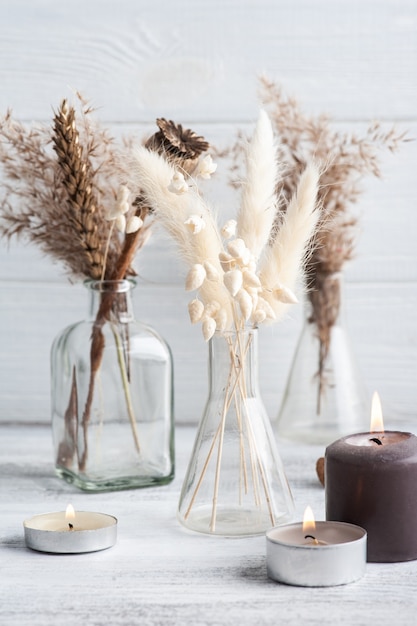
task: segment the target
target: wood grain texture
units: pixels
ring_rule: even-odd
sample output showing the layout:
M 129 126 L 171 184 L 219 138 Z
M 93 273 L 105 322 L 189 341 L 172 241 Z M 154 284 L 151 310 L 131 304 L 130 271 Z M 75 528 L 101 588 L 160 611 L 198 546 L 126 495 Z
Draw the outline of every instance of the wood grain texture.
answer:
M 117 134 L 134 132 L 139 138 L 150 131 L 157 116 L 171 117 L 194 127 L 220 148 L 228 145 L 239 127 L 248 132 L 258 113 L 257 77 L 263 70 L 299 98 L 307 112 L 329 112 L 340 128 L 358 132 L 375 116 L 388 125 L 395 123 L 417 138 L 417 4 L 412 0 L 355 0 L 341 2 L 298 0 L 214 0 L 210 3 L 133 0 L 75 0 L 71 3 L 58 3 L 51 0 L 0 2 L 0 111 L 12 106 L 18 119 L 48 121 L 61 98 L 79 88 L 99 108 L 97 114 Z M 352 341 L 369 391 L 379 388 L 389 420 L 416 419 L 417 344 L 415 318 L 417 279 L 417 214 L 416 141 L 404 145 L 397 156 L 383 156 L 384 181 L 366 181 L 359 206 L 360 233 L 356 258 L 347 270 L 347 303 Z M 84 316 L 87 298 L 82 287 L 69 287 L 59 268 L 31 247 L 0 243 L 0 421 L 49 421 L 49 350 L 52 339 L 62 327 Z M 186 311 L 187 297 L 183 290 L 184 270 L 161 235 L 157 233 L 136 263 L 142 280 L 136 294 L 137 317 L 151 322 L 170 342 L 175 360 L 177 423 L 198 421 L 206 395 L 206 349 L 198 328 L 190 327 Z M 301 308 L 292 310 L 294 319 L 261 332 L 260 383 L 270 417 L 276 414 L 301 322 Z M 207 197 L 225 214 L 234 212 L 238 199 L 227 185 L 227 162 L 221 162 L 215 178 L 207 186 Z
M 51 105 L 70 87 L 88 93 L 99 106 L 105 104 L 106 119 L 131 121 L 152 119 L 157 115 L 181 115 L 191 120 L 241 120 L 250 118 L 256 109 L 255 77 L 264 70 L 280 78 L 288 89 L 297 91 L 316 111 L 333 110 L 342 118 L 382 117 L 392 119 L 414 119 L 417 94 L 417 5 L 411 0 L 387 0 L 377 3 L 371 0 L 332 3 L 327 0 L 286 0 L 280 3 L 273 0 L 214 0 L 210 3 L 196 3 L 192 0 L 181 0 L 177 2 L 120 0 L 116 5 L 108 0 L 74 0 L 70 3 L 19 0 L 12 3 L 2 2 L 0 8 L 0 85 L 0 109 L 12 105 L 21 118 L 42 119 L 49 115 Z
M 49 422 L 49 357 L 50 347 L 55 335 L 67 325 L 84 318 L 88 307 L 87 291 L 81 286 L 34 283 L 8 284 L 6 297 L 1 306 L 0 344 L 7 348 L 0 362 L 0 422 L 21 421 L 36 421 L 44 423 Z M 388 283 L 374 284 L 351 283 L 346 286 L 346 307 L 349 333 L 362 375 L 369 390 L 369 398 L 374 389 L 378 389 L 383 399 L 384 410 L 389 423 L 416 418 L 417 388 L 415 384 L 417 367 L 417 329 L 415 323 L 415 313 L 417 305 L 417 284 Z M 207 346 L 202 337 L 200 327 L 190 325 L 186 307 L 189 297 L 182 288 L 165 285 L 157 286 L 144 283 L 136 287 L 134 300 L 137 318 L 156 327 L 172 348 L 174 359 L 175 393 L 175 415 L 178 423 L 195 423 L 200 419 L 207 393 Z M 259 363 L 260 388 L 267 410 L 272 419 L 277 414 L 292 356 L 301 327 L 302 306 L 293 309 L 290 317 L 279 324 L 260 328 Z
M 179 494 L 194 435 L 194 429 L 177 429 L 177 476 L 169 486 L 140 490 L 91 495 L 82 493 L 53 476 L 49 428 L 0 427 L 0 437 L 5 450 L 0 461 L 0 486 L 2 514 L 0 518 L 0 557 L 2 565 L 0 619 L 7 626 L 71 626 L 78 624 L 126 626 L 137 624 L 141 626 L 234 626 L 238 623 L 244 626 L 285 624 L 289 626 L 345 624 L 391 626 L 409 626 L 414 623 L 417 606 L 416 562 L 385 564 L 367 564 L 365 576 L 355 583 L 340 587 L 318 588 L 300 588 L 278 584 L 268 579 L 266 574 L 264 537 L 229 539 L 202 536 L 184 531 L 175 518 Z M 65 556 L 41 554 L 29 550 L 24 546 L 22 521 L 35 514 L 64 509 L 70 500 L 77 510 L 101 511 L 115 515 L 119 520 L 117 544 L 110 550 L 90 554 Z M 296 504 L 295 520 L 301 519 L 305 506 L 310 503 L 318 520 L 324 517 L 324 491 L 315 476 L 315 460 L 324 450 L 316 446 L 298 446 L 281 442 L 280 451 Z

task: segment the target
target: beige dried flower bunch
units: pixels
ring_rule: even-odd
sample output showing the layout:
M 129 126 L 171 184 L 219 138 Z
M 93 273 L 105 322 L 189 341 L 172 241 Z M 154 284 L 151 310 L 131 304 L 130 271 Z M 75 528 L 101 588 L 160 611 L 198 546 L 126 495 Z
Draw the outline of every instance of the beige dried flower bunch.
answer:
M 38 245 L 45 253 L 62 262 L 71 276 L 95 279 L 117 280 L 133 274 L 132 261 L 135 254 L 147 239 L 149 227 L 143 223 L 149 211 L 143 206 L 135 207 L 129 200 L 131 195 L 125 184 L 127 173 L 114 140 L 91 116 L 92 108 L 79 96 L 80 112 L 63 100 L 56 113 L 51 127 L 39 126 L 28 127 L 13 119 L 9 111 L 0 122 L 0 161 L 3 183 L 0 199 L 0 234 L 8 238 L 21 237 Z
M 356 203 L 362 191 L 361 182 L 366 175 L 380 177 L 380 152 L 384 149 L 394 152 L 406 138 L 405 133 L 397 132 L 393 127 L 385 132 L 377 122 L 370 124 L 362 136 L 335 130 L 329 118 L 325 115 L 309 116 L 303 113 L 297 101 L 285 95 L 282 87 L 263 76 L 260 81 L 260 91 L 261 101 L 270 115 L 273 127 L 280 142 L 278 149 L 280 157 L 285 165 L 276 188 L 276 196 L 285 200 L 292 196 L 297 186 L 300 174 L 312 158 L 323 164 L 318 192 L 318 200 L 322 208 L 315 246 L 307 259 L 306 272 L 308 290 L 307 295 L 311 305 L 310 323 L 315 324 L 319 345 L 318 367 L 317 371 L 318 389 L 317 409 L 319 414 L 321 398 L 326 386 L 325 368 L 330 346 L 331 331 L 338 318 L 340 303 L 340 281 L 338 275 L 346 262 L 352 258 L 354 249 L 357 218 L 352 211 L 352 205 Z M 239 186 L 241 154 L 245 149 L 246 140 L 241 134 L 231 149 L 233 158 L 232 177 L 234 186 Z
M 193 170 L 174 167 L 156 153 L 144 148 L 135 151 L 129 185 L 138 191 L 152 209 L 158 221 L 173 238 L 188 269 L 185 284 L 186 291 L 196 292 L 188 306 L 191 323 L 201 323 L 204 340 L 209 341 L 216 332 L 225 340 L 229 358 L 228 372 L 223 386 L 224 397 L 220 400 L 212 439 L 184 511 L 185 520 L 201 506 L 203 483 L 210 483 L 207 474 L 210 463 L 215 463 L 215 473 L 211 511 L 207 529 L 212 533 L 216 532 L 223 447 L 227 423 L 239 432 L 236 456 L 239 460 L 239 501 L 249 497 L 259 511 L 265 509 L 271 524 L 275 521 L 271 494 L 262 453 L 255 441 L 253 419 L 248 407 L 251 392 L 246 385 L 247 358 L 252 335 L 246 336 L 245 327 L 278 320 L 290 304 L 296 302 L 295 289 L 302 270 L 304 257 L 317 223 L 319 211 L 315 208 L 319 173 L 315 164 L 308 165 L 300 177 L 299 183 L 284 212 L 275 194 L 280 174 L 272 125 L 266 113 L 262 110 L 253 137 L 246 150 L 246 177 L 236 218 L 218 226 L 216 217 L 202 196 L 197 185 L 198 177 L 208 178 L 217 169 L 209 154 L 199 160 Z
M 92 118 L 92 110 L 80 95 L 77 109 L 64 99 L 56 112 L 52 125 L 27 127 L 14 119 L 9 111 L 0 121 L 0 162 L 2 185 L 0 192 L 0 234 L 6 238 L 23 238 L 38 245 L 46 254 L 61 262 L 72 277 L 96 280 L 119 281 L 135 274 L 132 264 L 134 257 L 149 237 L 153 211 L 141 195 L 133 195 L 126 185 L 128 177 L 127 160 L 122 153 L 131 147 L 133 140 L 127 137 L 120 149 L 106 130 Z M 182 168 L 191 167 L 208 145 L 202 138 L 174 123 L 161 118 L 157 122 L 160 129 L 146 144 L 165 160 Z M 103 326 L 107 322 L 112 322 L 117 337 L 113 307 L 115 302 L 112 290 L 103 292 L 91 335 L 89 388 L 82 418 L 84 437 L 83 451 L 79 458 L 80 470 L 85 468 L 88 453 L 87 436 L 96 377 L 101 365 L 104 348 Z M 123 371 L 124 391 L 135 444 L 139 452 L 135 418 L 132 414 L 127 372 Z M 124 345 L 128 344 L 128 337 L 124 337 Z M 123 358 L 119 367 L 125 368 Z M 120 327 L 121 336 L 126 331 Z
M 188 304 L 191 323 L 201 322 L 204 337 L 207 342 L 217 330 L 241 329 L 248 323 L 255 325 L 279 319 L 290 304 L 297 301 L 294 293 L 307 246 L 314 231 L 319 214 L 315 207 L 319 174 L 317 167 L 313 164 L 308 165 L 302 174 L 298 185 L 284 212 L 277 200 L 275 190 L 280 181 L 276 147 L 271 123 L 266 113 L 262 111 L 253 137 L 246 152 L 247 179 L 243 187 L 242 199 L 236 220 L 229 220 L 219 228 L 213 212 L 201 195 L 196 182 L 198 175 L 207 178 L 216 168 L 209 154 L 199 161 L 192 171 L 174 167 L 160 156 L 144 147 L 136 150 L 129 185 L 138 191 L 154 212 L 157 219 L 177 243 L 180 254 L 189 267 L 186 279 L 186 291 L 196 291 L 196 297 Z

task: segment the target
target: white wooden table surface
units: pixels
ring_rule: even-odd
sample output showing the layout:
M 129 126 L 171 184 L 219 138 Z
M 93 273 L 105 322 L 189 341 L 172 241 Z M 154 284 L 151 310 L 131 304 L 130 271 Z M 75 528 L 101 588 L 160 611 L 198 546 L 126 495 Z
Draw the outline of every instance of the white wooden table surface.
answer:
M 266 574 L 264 537 L 232 539 L 207 537 L 185 531 L 176 520 L 176 506 L 194 435 L 194 428 L 177 428 L 177 476 L 170 486 L 102 494 L 84 494 L 54 476 L 49 428 L 44 426 L 0 426 L 0 622 L 2 626 L 119 625 L 163 626 L 178 625 L 301 625 L 411 625 L 417 622 L 417 561 L 397 564 L 368 564 L 366 574 L 360 581 L 343 587 L 321 588 L 300 588 L 282 585 L 269 580 Z M 69 501 L 78 509 L 112 513 L 119 521 L 117 545 L 107 551 L 80 555 L 51 555 L 33 552 L 24 546 L 22 521 L 37 513 L 64 509 Z M 280 450 L 296 503 L 296 519 L 300 518 L 307 503 L 312 505 L 318 519 L 324 516 L 324 491 L 315 477 L 315 460 L 324 452 L 322 447 L 280 443 Z

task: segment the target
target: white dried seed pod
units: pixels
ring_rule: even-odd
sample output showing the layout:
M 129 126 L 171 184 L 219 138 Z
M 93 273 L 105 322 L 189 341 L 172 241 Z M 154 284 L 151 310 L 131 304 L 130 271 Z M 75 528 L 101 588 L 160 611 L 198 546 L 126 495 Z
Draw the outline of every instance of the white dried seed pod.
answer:
M 240 260 L 242 265 L 247 267 L 249 265 L 253 258 L 253 256 L 251 252 L 248 248 L 245 248 L 240 257 Z
M 120 214 L 125 214 L 129 211 L 130 207 L 129 203 L 126 201 L 122 201 L 124 202 L 118 202 L 117 205 L 117 209 Z
M 255 324 L 259 324 L 265 321 L 266 317 L 266 312 L 262 309 L 257 309 L 253 312 L 252 319 Z
M 226 272 L 232 269 L 235 265 L 235 259 L 229 254 L 225 252 L 220 252 L 219 255 L 219 259 L 222 269 Z
M 228 239 L 234 236 L 235 236 L 237 223 L 236 220 L 232 219 L 226 222 L 220 231 L 223 238 Z
M 207 155 L 202 159 L 200 160 L 197 166 L 196 174 L 204 179 L 208 179 L 212 176 L 210 175 L 215 172 L 217 168 L 217 164 L 213 161 L 211 155 Z
M 228 252 L 235 258 L 241 258 L 247 249 L 245 243 L 242 239 L 238 238 L 236 238 L 228 243 L 227 248 Z
M 217 281 L 219 278 L 219 273 L 217 269 L 211 262 L 207 261 L 206 260 L 203 264 L 205 270 L 207 279 L 213 281 Z
M 263 310 L 268 318 L 272 319 L 276 319 L 276 315 L 271 306 L 265 299 L 260 296 L 258 296 L 258 307 L 256 308 Z
M 258 303 L 258 290 L 256 289 L 247 287 L 246 290 L 249 294 L 251 296 L 252 302 L 252 308 L 254 311 L 257 307 Z
M 260 288 L 262 287 L 261 282 L 259 278 L 254 272 L 249 270 L 245 268 L 243 271 L 243 282 L 246 288 L 247 287 Z
M 195 264 L 190 270 L 187 275 L 186 280 L 185 287 L 186 291 L 191 291 L 199 288 L 203 283 L 206 277 L 206 272 L 202 264 Z
M 141 227 L 143 224 L 143 220 L 139 217 L 135 215 L 134 215 L 127 220 L 126 229 L 125 233 L 129 234 L 137 232 Z
M 249 319 L 252 313 L 253 308 L 253 304 L 252 299 L 248 292 L 244 289 L 240 289 L 236 296 L 236 299 L 238 303 L 243 317 L 246 322 Z
M 126 228 L 126 219 L 124 215 L 122 214 L 118 214 L 115 220 L 116 227 L 120 232 L 124 233 Z
M 216 330 L 216 323 L 214 319 L 210 317 L 206 317 L 203 321 L 202 324 L 202 330 L 204 338 L 206 342 L 209 341 L 214 334 Z
M 194 299 L 188 303 L 188 310 L 191 323 L 194 324 L 200 321 L 203 315 L 204 311 L 204 305 L 199 299 Z
M 256 262 L 252 255 L 252 257 L 246 265 L 247 269 L 251 272 L 256 273 L 257 266 Z
M 202 217 L 198 215 L 191 215 L 184 223 L 187 227 L 193 234 L 197 234 L 201 232 L 206 226 L 206 223 Z
M 117 203 L 120 203 L 127 202 L 129 198 L 130 193 L 129 188 L 125 185 L 120 185 L 117 192 Z
M 169 191 L 178 195 L 188 192 L 188 186 L 182 173 L 180 172 L 175 172 L 168 188 Z
M 291 289 L 285 286 L 281 286 L 274 290 L 273 294 L 276 299 L 283 303 L 292 304 L 297 304 L 298 300 L 296 296 Z
M 226 329 L 228 318 L 227 313 L 224 309 L 220 308 L 217 312 L 215 316 L 215 318 L 217 325 L 217 329 L 221 332 L 222 332 Z
M 213 301 L 205 305 L 204 311 L 204 315 L 211 317 L 215 317 L 215 316 L 217 312 L 220 308 L 220 304 L 216 301 Z
M 223 277 L 224 284 L 228 290 L 230 294 L 234 297 L 241 288 L 242 287 L 243 279 L 242 272 L 238 269 L 234 269 L 225 273 Z

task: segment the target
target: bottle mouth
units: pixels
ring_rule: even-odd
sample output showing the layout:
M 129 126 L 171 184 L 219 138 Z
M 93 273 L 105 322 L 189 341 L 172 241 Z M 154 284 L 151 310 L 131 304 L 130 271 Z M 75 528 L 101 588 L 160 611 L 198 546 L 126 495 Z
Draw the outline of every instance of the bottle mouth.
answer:
M 249 334 L 258 331 L 258 325 L 246 325 L 241 328 L 233 328 L 222 330 L 216 329 L 216 330 L 213 336 L 216 337 L 228 337 L 240 334 L 244 335 L 245 334 Z
M 84 285 L 88 288 L 95 291 L 102 293 L 112 292 L 113 293 L 125 293 L 133 289 L 136 285 L 136 281 L 130 277 L 129 279 L 111 280 L 99 280 L 89 279 L 84 281 Z

